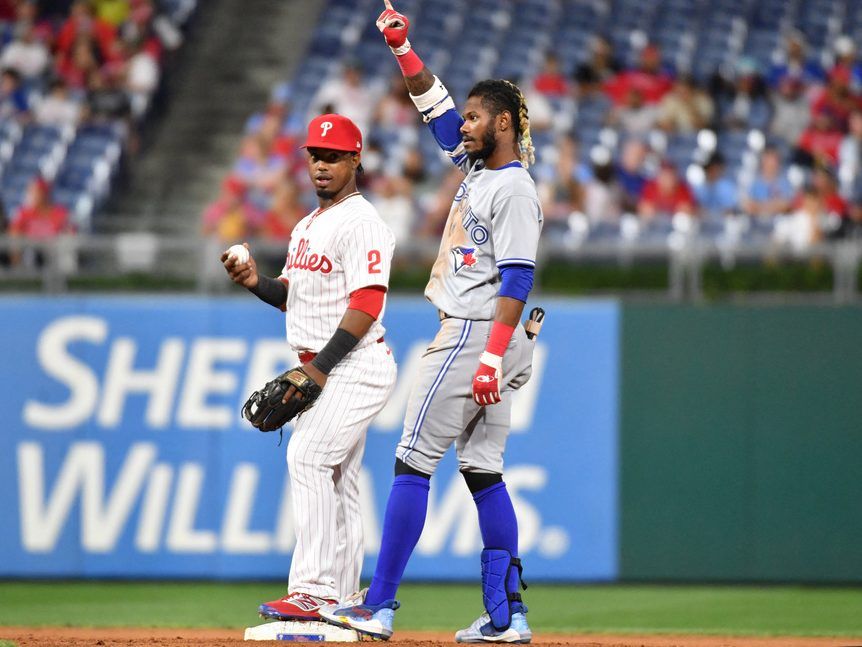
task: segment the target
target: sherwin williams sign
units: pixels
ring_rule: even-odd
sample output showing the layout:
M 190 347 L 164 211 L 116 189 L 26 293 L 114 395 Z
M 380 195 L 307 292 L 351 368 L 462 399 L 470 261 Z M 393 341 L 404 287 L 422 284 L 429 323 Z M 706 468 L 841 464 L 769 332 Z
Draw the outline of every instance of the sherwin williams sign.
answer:
M 0 402 L 4 423 L 0 438 L 0 510 L 5 523 L 0 528 L 0 576 L 286 578 L 294 539 L 284 444 L 278 446 L 278 434 L 260 434 L 241 419 L 239 409 L 249 392 L 297 361 L 284 342 L 281 314 L 251 298 L 84 298 L 0 298 L 0 316 L 4 322 Z M 535 355 L 533 379 L 516 397 L 505 475 L 518 514 L 526 576 L 545 579 L 610 580 L 617 576 L 617 496 L 618 308 L 613 302 L 544 302 L 548 315 Z M 369 431 L 361 486 L 366 548 L 365 574 L 370 575 L 378 547 L 397 441 L 413 376 L 422 351 L 438 327 L 433 307 L 421 300 L 392 298 L 386 314 L 387 339 L 399 362 L 399 380 L 392 398 Z M 450 454 L 434 478 L 425 531 L 407 571 L 407 578 L 475 579 L 481 543 L 474 505 Z

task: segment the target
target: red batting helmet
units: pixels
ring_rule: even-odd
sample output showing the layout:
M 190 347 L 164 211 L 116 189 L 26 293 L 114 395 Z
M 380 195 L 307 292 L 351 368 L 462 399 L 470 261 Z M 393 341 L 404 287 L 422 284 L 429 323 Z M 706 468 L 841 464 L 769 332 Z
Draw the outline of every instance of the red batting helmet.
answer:
M 358 127 L 348 118 L 342 115 L 334 114 L 325 114 L 317 117 L 309 123 L 307 138 L 303 148 L 319 148 L 353 152 L 362 152 L 362 135 Z

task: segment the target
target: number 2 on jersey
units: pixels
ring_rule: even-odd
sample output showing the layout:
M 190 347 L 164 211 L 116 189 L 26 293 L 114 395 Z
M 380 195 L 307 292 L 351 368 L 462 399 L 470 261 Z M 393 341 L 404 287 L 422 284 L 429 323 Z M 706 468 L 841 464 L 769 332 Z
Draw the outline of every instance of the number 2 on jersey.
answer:
M 377 274 L 381 273 L 380 267 L 381 261 L 381 255 L 379 250 L 373 249 L 369 251 L 367 256 L 368 260 L 368 274 Z

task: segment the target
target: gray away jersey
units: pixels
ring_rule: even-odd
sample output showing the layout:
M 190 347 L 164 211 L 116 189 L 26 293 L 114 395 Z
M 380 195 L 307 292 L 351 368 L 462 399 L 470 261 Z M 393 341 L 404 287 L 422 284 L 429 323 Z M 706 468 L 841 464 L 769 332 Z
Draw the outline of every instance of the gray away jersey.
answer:
M 489 320 L 494 318 L 501 280 L 500 267 L 516 265 L 534 267 L 543 217 L 534 182 L 519 162 L 513 162 L 496 170 L 487 169 L 481 160 L 471 166 L 465 159 L 461 166 L 467 173 L 455 196 L 442 237 L 438 256 L 432 268 L 430 280 L 425 289 L 425 297 L 440 310 L 453 317 L 476 320 Z

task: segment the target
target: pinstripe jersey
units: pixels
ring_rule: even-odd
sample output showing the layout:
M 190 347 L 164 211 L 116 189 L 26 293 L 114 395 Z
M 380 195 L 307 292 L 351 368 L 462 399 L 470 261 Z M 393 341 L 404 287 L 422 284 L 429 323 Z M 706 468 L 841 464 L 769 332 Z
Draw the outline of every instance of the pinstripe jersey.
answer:
M 287 338 L 293 350 L 319 352 L 332 337 L 348 306 L 351 293 L 361 288 L 376 285 L 387 287 L 395 244 L 392 232 L 380 218 L 375 208 L 357 192 L 326 208 L 316 210 L 301 220 L 291 234 L 286 261 L 279 278 L 289 283 L 286 310 L 286 326 Z M 383 337 L 385 330 L 382 324 L 385 304 L 384 309 L 357 346 L 357 350 Z
M 533 180 L 519 162 L 514 162 L 495 170 L 485 168 L 482 160 L 471 165 L 464 155 L 456 162 L 467 174 L 456 193 L 442 237 L 438 255 L 424 294 L 439 309 L 451 316 L 464 319 L 493 320 L 501 280 L 499 268 L 515 265 L 535 267 L 536 252 L 543 221 L 543 215 Z

